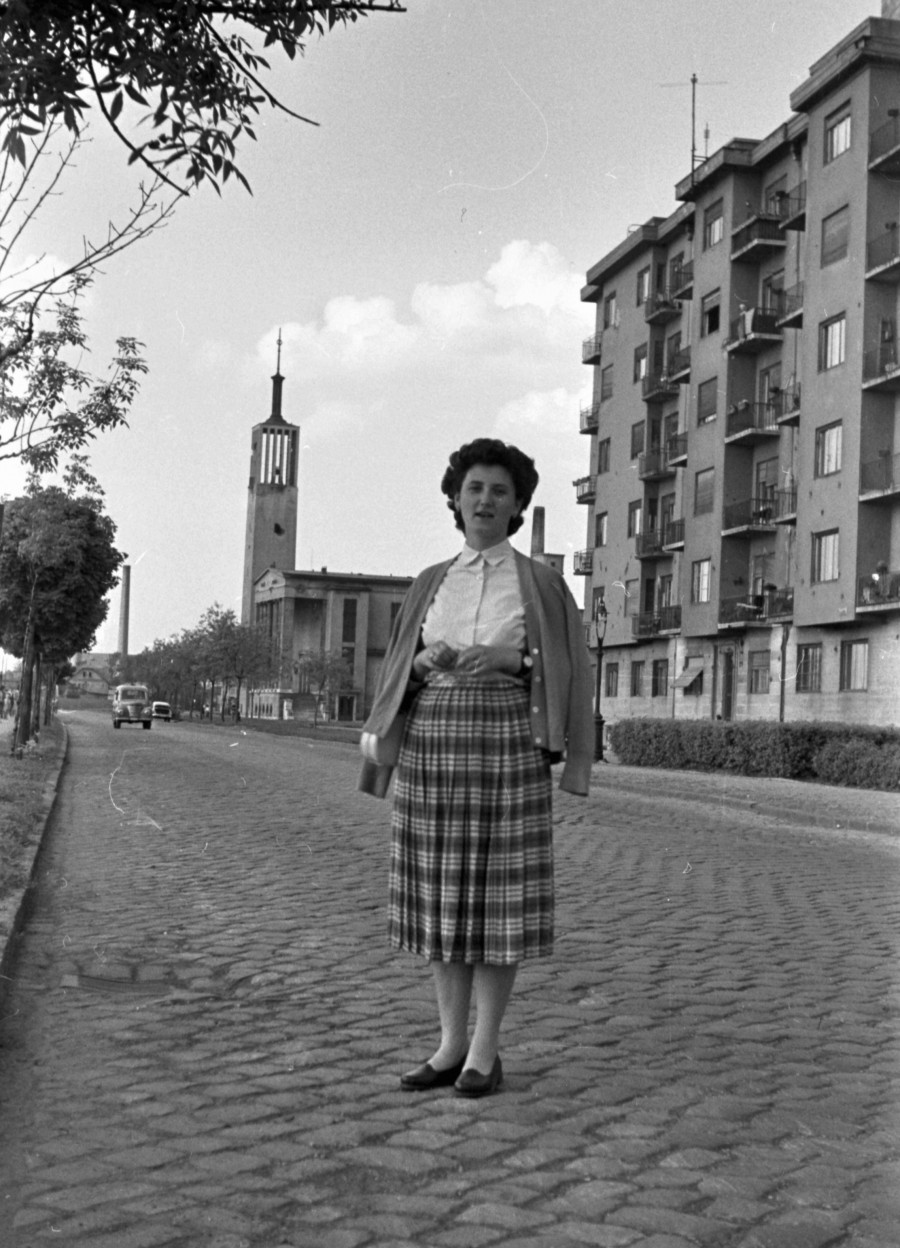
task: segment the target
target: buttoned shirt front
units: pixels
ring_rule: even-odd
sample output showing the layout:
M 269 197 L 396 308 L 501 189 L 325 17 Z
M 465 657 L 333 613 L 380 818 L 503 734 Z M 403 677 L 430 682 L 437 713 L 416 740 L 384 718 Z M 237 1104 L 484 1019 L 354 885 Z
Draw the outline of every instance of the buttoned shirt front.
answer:
M 450 567 L 429 608 L 421 631 L 425 646 L 442 640 L 459 651 L 473 645 L 507 646 L 525 649 L 525 614 L 513 547 L 507 539 L 483 551 L 474 550 L 465 543 L 461 553 Z

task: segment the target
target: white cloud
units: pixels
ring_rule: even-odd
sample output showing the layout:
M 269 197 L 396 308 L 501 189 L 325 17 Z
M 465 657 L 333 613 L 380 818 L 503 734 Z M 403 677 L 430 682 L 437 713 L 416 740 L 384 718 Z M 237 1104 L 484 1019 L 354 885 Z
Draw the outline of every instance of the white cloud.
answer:
M 486 275 L 486 281 L 494 290 L 497 305 L 502 308 L 532 306 L 540 308 L 547 316 L 560 309 L 572 314 L 579 304 L 580 278 L 571 272 L 568 264 L 555 246 L 546 242 L 535 245 L 523 240 L 516 240 L 504 246 L 499 260 L 490 267 Z

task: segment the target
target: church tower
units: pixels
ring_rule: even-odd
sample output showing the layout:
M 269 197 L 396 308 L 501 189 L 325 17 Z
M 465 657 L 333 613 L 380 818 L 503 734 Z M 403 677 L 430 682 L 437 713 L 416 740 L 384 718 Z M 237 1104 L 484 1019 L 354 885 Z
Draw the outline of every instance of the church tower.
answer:
M 244 624 L 253 623 L 253 584 L 261 573 L 271 566 L 293 571 L 296 559 L 298 508 L 297 476 L 299 427 L 286 421 L 282 414 L 282 389 L 284 379 L 280 373 L 281 339 L 279 331 L 276 373 L 272 378 L 272 412 L 269 419 L 253 427 L 244 562 L 241 620 Z

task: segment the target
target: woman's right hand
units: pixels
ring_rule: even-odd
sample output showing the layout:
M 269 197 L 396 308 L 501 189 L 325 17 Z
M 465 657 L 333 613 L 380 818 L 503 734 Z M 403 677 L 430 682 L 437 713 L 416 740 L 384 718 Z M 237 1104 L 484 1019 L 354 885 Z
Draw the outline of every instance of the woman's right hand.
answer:
M 435 669 L 446 670 L 454 666 L 459 652 L 444 641 L 438 641 L 420 651 L 416 656 L 413 663 L 413 675 L 418 679 L 422 679 L 427 671 Z

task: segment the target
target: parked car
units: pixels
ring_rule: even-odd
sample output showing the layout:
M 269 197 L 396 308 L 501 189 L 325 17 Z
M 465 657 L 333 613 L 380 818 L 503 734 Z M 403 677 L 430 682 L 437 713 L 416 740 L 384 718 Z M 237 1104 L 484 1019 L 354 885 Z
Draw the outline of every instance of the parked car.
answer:
M 172 719 L 172 712 L 170 704 L 164 701 L 154 701 L 152 704 L 152 718 L 156 718 L 164 720 L 168 722 Z
M 144 729 L 150 730 L 152 721 L 152 711 L 148 688 L 144 685 L 123 684 L 116 687 L 112 697 L 112 716 L 114 729 L 119 729 L 122 723 L 141 723 Z

